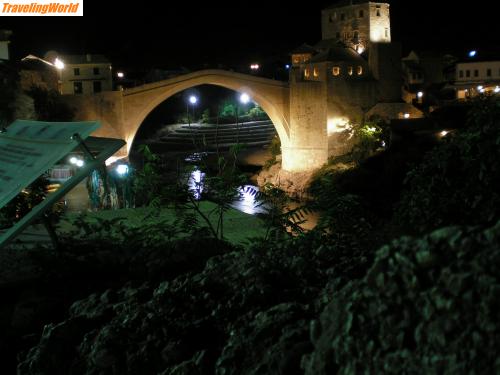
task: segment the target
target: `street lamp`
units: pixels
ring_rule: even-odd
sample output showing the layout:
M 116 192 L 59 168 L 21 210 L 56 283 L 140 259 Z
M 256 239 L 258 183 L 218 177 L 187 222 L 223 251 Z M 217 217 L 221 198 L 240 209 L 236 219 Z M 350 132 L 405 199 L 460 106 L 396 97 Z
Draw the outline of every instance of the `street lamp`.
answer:
M 249 95 L 246 93 L 242 93 L 239 98 L 239 102 L 237 100 L 236 109 L 236 117 L 237 137 L 237 143 L 239 143 L 239 103 L 243 103 L 241 104 L 245 105 L 249 103 L 251 99 Z
M 58 58 L 56 58 L 54 62 L 54 65 L 58 72 L 58 85 L 59 93 L 62 94 L 63 94 L 62 89 L 62 71 L 65 67 L 65 65 L 63 61 Z
M 191 95 L 188 100 L 187 105 L 187 110 L 188 126 L 190 129 L 190 120 L 189 107 L 190 103 L 193 107 L 198 101 L 198 99 L 195 95 Z M 193 114 L 194 112 L 194 107 L 193 109 Z

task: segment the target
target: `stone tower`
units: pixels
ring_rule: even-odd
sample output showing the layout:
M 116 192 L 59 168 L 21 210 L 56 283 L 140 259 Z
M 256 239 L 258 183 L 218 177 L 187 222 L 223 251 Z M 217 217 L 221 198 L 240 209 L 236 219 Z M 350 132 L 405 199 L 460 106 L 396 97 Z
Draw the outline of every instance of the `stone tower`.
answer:
M 390 15 L 389 3 L 371 2 L 364 0 L 342 0 L 322 11 L 322 36 L 323 40 L 332 40 L 342 42 L 347 46 L 352 48 L 359 53 L 363 53 L 367 49 L 369 49 L 372 43 L 391 43 Z

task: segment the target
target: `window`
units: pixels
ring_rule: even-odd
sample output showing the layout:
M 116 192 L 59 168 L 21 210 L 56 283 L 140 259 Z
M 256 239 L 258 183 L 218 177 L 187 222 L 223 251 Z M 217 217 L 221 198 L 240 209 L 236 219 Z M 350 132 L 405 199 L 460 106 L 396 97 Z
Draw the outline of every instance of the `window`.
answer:
M 78 68 L 74 68 L 74 74 L 75 76 L 79 76 L 80 74 L 80 69 Z
M 385 38 L 389 38 L 389 32 L 388 28 L 385 28 Z
M 376 16 L 379 17 L 381 16 L 380 9 L 380 5 L 377 5 L 376 8 Z
M 99 75 L 100 73 L 100 69 L 98 67 L 94 67 L 93 70 L 93 74 L 95 75 Z
M 339 33 L 341 32 L 336 32 L 336 38 L 339 39 L 340 39 L 341 34 Z
M 488 70 L 487 68 L 487 77 L 491 77 L 492 75 L 492 71 L 490 67 Z
M 354 31 L 353 38 L 354 40 L 358 40 L 359 38 L 359 33 L 358 31 Z
M 340 16 L 341 21 L 344 21 L 345 19 L 345 15 L 343 12 Z
M 315 78 L 319 78 L 319 72 L 318 68 L 314 67 L 313 72 L 313 77 Z
M 310 71 L 309 69 L 305 69 L 304 72 L 304 78 L 308 79 L 310 76 Z
M 332 68 L 332 72 L 333 76 L 339 76 L 340 74 L 340 67 L 338 66 L 336 66 Z
M 73 83 L 74 94 L 82 94 L 83 92 L 83 86 L 81 81 L 77 81 Z
M 464 77 L 464 72 L 465 71 L 461 70 L 459 72 L 459 77 L 462 78 Z
M 479 72 L 476 68 L 474 71 L 474 77 L 478 77 L 479 76 Z
M 94 93 L 98 93 L 102 91 L 102 86 L 100 81 L 94 81 L 93 84 L 93 91 Z
M 337 18 L 337 14 L 335 11 L 334 13 L 330 15 L 329 20 L 330 23 L 333 23 Z
M 362 66 L 358 66 L 357 69 L 357 75 L 362 75 L 363 73 L 363 68 Z
M 358 16 L 359 18 L 363 18 L 364 16 L 364 11 L 363 10 L 359 10 Z
M 351 77 L 353 74 L 353 67 L 351 66 L 349 67 L 348 68 L 348 73 Z
M 466 77 L 470 77 L 470 70 L 466 70 Z

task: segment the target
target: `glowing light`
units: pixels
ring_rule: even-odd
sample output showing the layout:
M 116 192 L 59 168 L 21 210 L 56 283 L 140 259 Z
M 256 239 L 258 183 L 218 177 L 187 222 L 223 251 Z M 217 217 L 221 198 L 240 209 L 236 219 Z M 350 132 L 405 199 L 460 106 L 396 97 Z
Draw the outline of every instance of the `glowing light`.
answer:
M 362 46 L 360 44 L 357 48 L 357 50 L 358 54 L 362 54 L 365 50 L 366 49 Z
M 290 64 L 286 64 L 285 67 L 287 70 L 290 69 Z
M 385 148 L 386 147 L 386 143 L 387 142 L 383 141 L 381 142 L 381 146 Z
M 76 165 L 78 160 L 76 157 L 71 157 L 69 160 L 70 163 L 74 165 Z
M 468 54 L 469 57 L 475 57 L 477 55 L 477 51 L 475 50 L 471 50 Z
M 494 90 L 495 94 L 496 93 L 500 92 L 500 87 L 498 86 L 496 86 Z
M 122 72 L 117 72 L 117 77 L 120 78 L 124 78 L 124 73 Z
M 404 113 L 403 117 L 406 119 L 409 119 L 410 118 L 410 114 L 408 113 Z
M 58 58 L 56 58 L 54 62 L 54 66 L 59 70 L 60 70 L 64 69 L 65 65 L 63 61 L 62 61 Z
M 449 132 L 449 131 L 444 130 L 439 133 L 439 134 L 441 137 L 445 137 Z
M 195 199 L 199 200 L 201 197 L 202 193 L 204 189 L 204 184 L 203 182 L 205 177 L 205 173 L 201 172 L 200 170 L 196 169 L 191 174 L 189 178 L 188 185 L 188 186 L 190 190 L 193 194 Z
M 82 167 L 83 167 L 85 163 L 84 162 L 83 160 L 79 159 L 76 161 L 76 166 L 81 168 Z
M 250 69 L 255 71 L 260 69 L 260 65 L 258 64 L 251 64 L 250 67 Z
M 189 98 L 189 102 L 193 105 L 197 103 L 198 102 L 198 98 L 196 96 L 192 95 Z
M 242 93 L 244 94 L 241 94 L 240 98 L 240 102 L 244 104 L 246 104 L 250 102 L 250 96 L 246 93 Z
M 328 119 L 327 124 L 327 131 L 328 135 L 330 135 L 336 133 L 340 133 L 342 132 L 351 130 L 352 126 L 349 123 L 349 119 L 344 117 L 334 117 L 336 118 L 332 118 Z
M 481 85 L 477 86 L 477 90 L 481 91 L 482 89 L 483 91 L 483 87 L 484 86 Z
M 420 98 L 422 98 L 424 94 L 422 93 L 424 92 L 420 91 L 417 93 L 417 97 Z
M 119 175 L 123 176 L 127 174 L 128 174 L 129 170 L 129 166 L 125 164 L 120 164 L 116 167 L 116 171 Z

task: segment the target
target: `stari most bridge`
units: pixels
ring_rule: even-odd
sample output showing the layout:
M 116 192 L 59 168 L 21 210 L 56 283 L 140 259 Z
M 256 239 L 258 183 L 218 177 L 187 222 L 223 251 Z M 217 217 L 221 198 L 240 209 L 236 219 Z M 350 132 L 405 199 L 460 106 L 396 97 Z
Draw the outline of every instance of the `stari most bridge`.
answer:
M 94 95 L 70 95 L 63 97 L 75 110 L 75 120 L 99 120 L 103 125 L 94 135 L 98 136 L 124 139 L 127 144 L 117 156 L 127 156 L 140 126 L 148 115 L 161 103 L 177 93 L 196 86 L 206 84 L 221 86 L 239 92 L 248 94 L 268 115 L 276 128 L 282 147 L 282 169 L 291 172 L 300 172 L 314 170 L 327 162 L 328 148 L 326 121 L 317 121 L 315 106 L 310 104 L 314 98 L 309 97 L 303 100 L 302 96 L 309 96 L 314 93 L 298 93 L 292 94 L 288 83 L 244 74 L 221 70 L 203 70 L 122 91 L 104 92 Z

